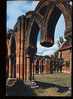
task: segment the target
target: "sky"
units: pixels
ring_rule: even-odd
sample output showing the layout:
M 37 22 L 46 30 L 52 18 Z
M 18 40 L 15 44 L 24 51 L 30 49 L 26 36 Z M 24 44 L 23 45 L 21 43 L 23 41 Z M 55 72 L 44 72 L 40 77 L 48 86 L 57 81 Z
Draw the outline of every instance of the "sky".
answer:
M 32 1 L 26 0 L 28 1 L 7 1 L 7 32 L 9 29 L 13 29 L 16 22 L 17 22 L 17 18 L 21 15 L 25 15 L 26 13 L 26 12 L 30 11 L 34 11 L 36 7 L 39 2 L 40 1 L 36 1 L 30 0 Z M 56 52 L 59 48 L 57 42 L 58 40 L 59 42 L 59 37 L 63 37 L 65 41 L 64 35 L 65 27 L 65 23 L 63 14 L 61 14 L 61 15 L 56 26 L 55 33 L 54 41 L 54 45 L 52 47 L 48 48 L 44 47 L 40 45 L 40 33 L 38 34 L 37 45 L 37 55 L 45 56 L 48 55 L 49 56 L 54 54 L 54 52 Z

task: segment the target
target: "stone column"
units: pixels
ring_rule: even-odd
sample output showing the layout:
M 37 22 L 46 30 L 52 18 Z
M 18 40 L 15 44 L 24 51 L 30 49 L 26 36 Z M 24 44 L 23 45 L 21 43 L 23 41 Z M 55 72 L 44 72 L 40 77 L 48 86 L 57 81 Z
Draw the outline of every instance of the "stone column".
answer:
M 49 67 L 48 60 L 47 58 L 46 65 L 46 73 L 49 73 Z
M 15 61 L 16 56 L 14 54 L 13 59 L 14 57 L 13 62 L 13 71 L 12 75 L 13 73 L 12 77 L 15 78 L 16 78 L 16 61 L 15 63 L 16 59 Z
M 34 64 L 32 62 L 32 80 L 34 80 L 34 70 L 35 72 L 34 68 Z
M 49 64 L 48 62 L 49 68 L 49 74 L 50 72 L 50 58 L 49 60 Z
M 9 70 L 8 78 L 11 78 L 11 38 L 10 38 L 8 46 L 8 50 L 9 62 L 9 69 L 8 72 Z
M 25 54 L 25 50 L 24 53 L 24 61 L 23 72 L 23 76 L 24 80 L 27 80 L 27 58 Z
M 24 67 L 23 69 L 24 63 L 24 31 L 25 33 L 24 28 L 24 16 L 21 16 L 21 20 L 20 21 L 21 26 L 20 29 L 21 27 L 20 33 L 21 37 L 20 35 L 21 39 L 20 44 L 21 42 L 20 47 L 20 79 L 23 79 L 23 74 L 24 70 L 23 72 Z
M 39 74 L 41 74 L 41 66 L 40 68 L 41 64 L 41 60 L 39 60 Z
M 34 68 L 35 70 L 34 65 L 35 67 L 34 62 L 34 58 L 30 60 L 32 60 L 32 80 L 34 80 L 34 72 L 35 74 L 34 70 L 35 72 Z
M 23 58 L 24 56 L 23 61 L 23 65 L 24 63 L 23 70 L 23 79 L 26 80 L 27 80 L 27 59 L 26 54 L 26 50 L 27 46 L 26 48 L 27 44 L 27 38 L 26 40 L 27 36 L 27 31 L 26 33 L 27 27 L 27 21 L 25 17 L 24 24 L 24 34 L 23 38 L 24 36 L 23 49 L 23 54 L 24 54 Z
M 27 80 L 31 80 L 30 81 L 34 79 L 32 77 L 34 76 L 32 75 L 33 73 L 33 66 L 32 68 L 33 59 L 35 51 L 35 49 L 31 47 L 28 47 L 26 50 L 26 61 L 27 65 L 26 63 L 27 69 Z
M 36 73 L 36 65 L 34 63 L 34 76 Z
M 44 75 L 46 72 L 46 64 L 45 59 L 43 64 L 44 66 Z
M 72 50 L 70 48 L 70 74 L 72 70 Z
M 20 22 L 18 22 L 17 26 L 16 39 L 16 78 L 18 78 L 19 80 L 20 76 L 19 78 L 20 74 Z
M 34 65 L 33 63 L 34 69 L 34 74 L 36 74 L 36 60 L 34 60 Z
M 27 81 L 31 80 L 30 79 L 30 57 L 27 53 L 26 57 L 27 67 Z
M 11 78 L 11 59 L 9 55 L 9 77 L 7 78 Z

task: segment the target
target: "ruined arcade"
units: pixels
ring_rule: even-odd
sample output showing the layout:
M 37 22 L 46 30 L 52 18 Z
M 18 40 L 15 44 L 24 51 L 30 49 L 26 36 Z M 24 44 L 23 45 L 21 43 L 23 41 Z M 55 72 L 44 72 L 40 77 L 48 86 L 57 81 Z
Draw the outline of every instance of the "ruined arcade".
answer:
M 54 33 L 57 22 L 61 14 L 63 14 L 65 19 L 65 23 L 66 27 L 64 35 L 66 36 L 64 37 L 68 37 L 70 33 L 72 36 L 72 25 L 71 21 L 72 7 L 67 0 L 40 0 L 40 1 L 35 10 L 34 11 L 30 11 L 26 13 L 26 15 L 19 16 L 15 25 L 14 26 L 14 30 L 10 30 L 8 35 L 7 38 L 8 56 L 7 54 L 8 60 L 7 59 L 8 67 L 8 78 L 15 78 L 23 80 L 33 80 L 34 68 L 32 64 L 32 62 L 37 51 L 37 39 L 38 34 L 39 30 L 41 34 L 40 43 L 41 45 L 47 47 L 51 47 L 54 43 Z M 11 33 L 12 32 L 14 33 Z

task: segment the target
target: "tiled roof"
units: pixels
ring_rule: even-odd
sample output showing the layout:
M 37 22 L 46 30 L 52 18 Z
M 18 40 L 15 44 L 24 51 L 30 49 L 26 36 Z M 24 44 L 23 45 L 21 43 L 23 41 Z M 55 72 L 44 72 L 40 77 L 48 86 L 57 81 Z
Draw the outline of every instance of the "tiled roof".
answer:
M 61 46 L 60 51 L 72 48 L 72 44 L 70 43 L 71 44 L 67 43 L 64 43 L 62 47 Z

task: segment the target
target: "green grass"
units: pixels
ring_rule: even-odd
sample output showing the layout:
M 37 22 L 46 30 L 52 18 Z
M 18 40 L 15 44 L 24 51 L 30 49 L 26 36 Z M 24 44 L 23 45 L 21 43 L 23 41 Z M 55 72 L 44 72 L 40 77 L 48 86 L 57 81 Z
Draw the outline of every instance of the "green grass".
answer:
M 65 87 L 66 86 L 71 86 L 71 75 L 69 74 L 60 73 L 57 73 L 53 74 L 49 74 L 43 75 L 45 74 L 39 75 L 35 75 L 35 80 L 38 81 L 49 83 L 57 84 Z
M 38 81 L 42 82 L 55 84 L 63 87 L 70 87 L 71 85 L 71 75 L 69 74 L 60 73 L 56 73 L 54 74 L 47 74 L 35 75 L 35 80 Z M 58 88 L 56 87 L 51 87 L 49 88 L 44 88 L 46 89 L 40 88 L 36 89 L 32 89 L 32 91 L 33 97 L 36 93 L 36 96 L 70 96 L 71 94 L 72 93 L 67 94 L 67 92 L 61 92 L 63 93 L 59 92 L 58 93 Z
M 32 95 L 33 93 L 33 96 L 35 96 L 34 92 L 35 94 L 36 92 L 36 96 L 70 96 L 70 94 L 66 94 L 66 92 L 61 93 L 56 91 L 59 89 L 55 88 L 51 88 L 43 89 L 39 88 L 41 89 L 33 89 L 32 93 L 33 91 Z

